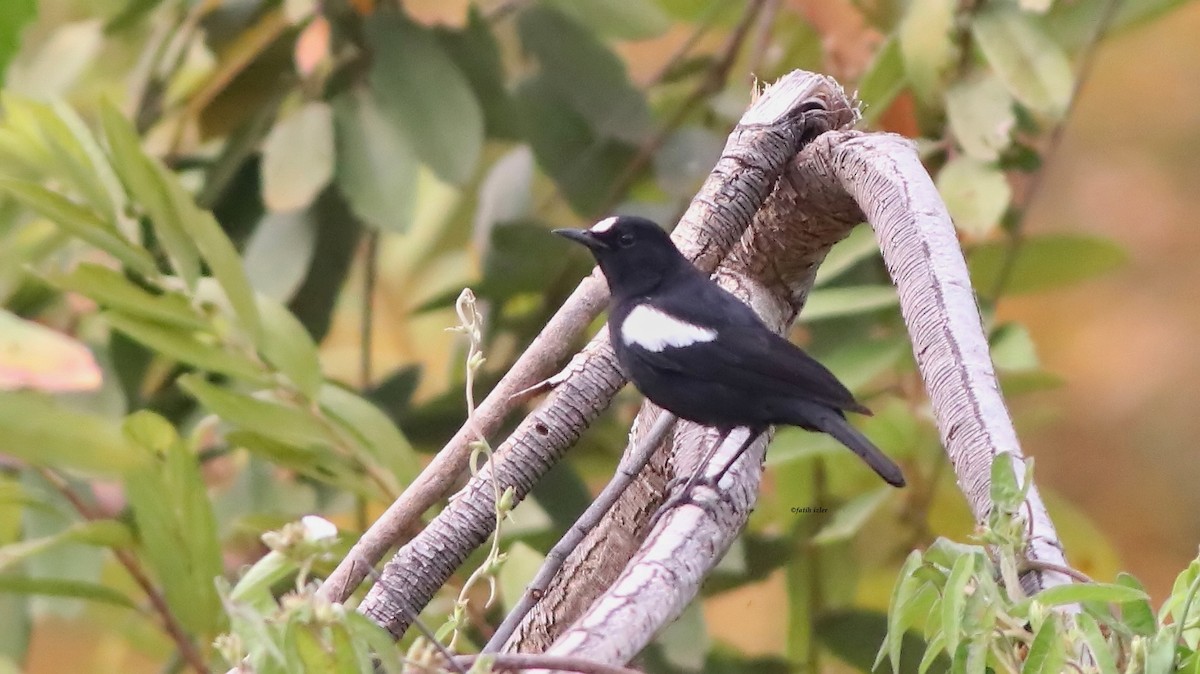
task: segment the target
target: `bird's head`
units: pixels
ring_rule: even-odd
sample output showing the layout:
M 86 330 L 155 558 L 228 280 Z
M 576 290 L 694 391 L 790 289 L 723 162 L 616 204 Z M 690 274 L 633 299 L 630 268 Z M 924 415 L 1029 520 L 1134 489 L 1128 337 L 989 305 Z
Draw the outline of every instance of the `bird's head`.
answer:
M 658 286 L 663 279 L 689 264 L 675 246 L 667 233 L 650 220 L 633 216 L 617 216 L 603 219 L 589 229 L 555 229 L 554 233 L 582 244 L 590 250 L 604 273 L 614 297 L 632 296 L 648 292 Z

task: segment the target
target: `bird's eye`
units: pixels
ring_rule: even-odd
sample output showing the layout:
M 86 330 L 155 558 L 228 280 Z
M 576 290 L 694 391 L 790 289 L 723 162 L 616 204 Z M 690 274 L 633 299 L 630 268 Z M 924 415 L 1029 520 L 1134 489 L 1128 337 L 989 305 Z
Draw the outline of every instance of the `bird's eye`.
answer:
M 620 247 L 626 248 L 631 246 L 635 243 L 635 238 L 633 234 L 627 232 L 621 234 L 618 238 L 618 243 Z

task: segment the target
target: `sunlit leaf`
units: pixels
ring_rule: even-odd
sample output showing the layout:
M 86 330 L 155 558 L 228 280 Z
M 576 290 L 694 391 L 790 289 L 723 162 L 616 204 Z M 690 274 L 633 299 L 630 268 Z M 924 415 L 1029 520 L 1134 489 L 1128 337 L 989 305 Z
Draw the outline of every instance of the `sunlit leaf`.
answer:
M 10 61 L 19 49 L 22 30 L 37 16 L 37 0 L 10 0 L 0 20 L 0 83 L 3 83 L 3 75 Z
M 895 306 L 899 302 L 895 289 L 889 286 L 852 286 L 845 287 L 818 289 L 811 293 L 800 316 L 800 321 L 809 322 L 843 316 L 865 313 Z
M 297 211 L 308 206 L 332 178 L 334 167 L 334 139 L 332 111 L 328 104 L 320 101 L 309 101 L 288 116 L 277 122 L 265 139 L 260 167 L 262 178 L 262 198 L 268 209 L 277 212 Z
M 1059 638 L 1058 629 L 1058 621 L 1051 616 L 1043 622 L 1034 637 L 1022 668 L 1022 674 L 1053 674 L 1062 672 L 1066 661 L 1067 655 L 1065 648 L 1066 644 Z
M 269 461 L 273 464 L 309 478 L 370 500 L 384 500 L 388 495 L 379 489 L 377 485 L 367 480 L 360 464 L 349 457 L 340 456 L 329 446 L 314 444 L 300 446 L 288 444 L 269 436 L 248 431 L 238 430 L 227 433 L 226 440 L 233 447 L 240 447 Z
M 314 256 L 317 225 L 307 210 L 296 213 L 267 213 L 259 222 L 245 245 L 242 256 L 243 267 L 251 285 L 256 292 L 278 301 L 285 302 L 293 296 L 302 282 Z
M 111 225 L 103 220 L 94 212 L 32 182 L 0 178 L 0 190 L 59 226 L 65 231 L 110 254 L 142 275 L 153 276 L 158 273 L 151 256 L 122 238 Z
M 148 215 L 160 242 L 170 257 L 178 274 L 193 288 L 200 275 L 200 253 L 196 245 L 187 234 L 174 207 L 170 193 L 158 168 L 142 150 L 138 136 L 128 121 L 110 104 L 103 104 L 100 110 L 101 121 L 108 144 L 113 166 L 130 196 Z
M 1090 649 L 1093 661 L 1100 674 L 1117 674 L 1119 670 L 1114 659 L 1113 648 L 1102 633 L 1096 620 L 1090 614 L 1081 611 L 1073 616 L 1076 624 L 1083 636 L 1088 648 Z
M 95 390 L 101 383 L 101 372 L 88 348 L 70 337 L 34 322 L 23 319 L 0 308 L 0 390 L 30 389 L 51 392 Z
M 919 98 L 929 105 L 937 101 L 944 86 L 944 79 L 955 57 L 955 46 L 952 40 L 956 2 L 952 0 L 928 0 L 921 2 L 910 2 L 896 31 L 908 81 Z
M 884 487 L 857 496 L 836 510 L 829 521 L 811 541 L 815 544 L 820 545 L 843 541 L 852 538 L 881 506 L 885 503 L 894 491 L 889 487 Z
M 247 356 L 228 349 L 216 342 L 214 337 L 175 326 L 158 323 L 116 312 L 105 312 L 105 317 L 112 327 L 154 351 L 204 370 L 228 375 L 251 382 L 266 382 L 266 376 L 262 369 Z
M 1002 82 L 991 73 L 982 73 L 954 84 L 946 91 L 946 110 L 949 124 L 955 138 L 967 154 L 982 161 L 996 161 L 1011 142 L 1011 134 L 1016 122 L 1012 98 Z
M 234 392 L 210 383 L 197 375 L 187 375 L 180 378 L 180 385 L 211 411 L 229 423 L 244 429 L 275 438 L 282 442 L 303 447 L 312 444 L 332 444 L 335 440 L 327 426 L 309 411 L 298 407 Z
M 1078 234 L 1055 234 L 1026 237 L 1022 240 L 1010 269 L 1008 259 L 1011 252 L 1007 243 L 986 243 L 971 249 L 968 260 L 973 287 L 987 291 L 997 288 L 1001 275 L 1006 274 L 1005 292 L 1011 294 L 1038 292 L 1064 287 L 1099 276 L 1120 267 L 1127 258 L 1125 251 L 1112 241 L 1097 236 Z M 1070 264 L 1063 264 L 1063 260 L 1070 260 Z
M 58 404 L 51 397 L 31 392 L 0 392 L 0 437 L 4 437 L 4 453 L 35 465 L 71 468 L 97 474 L 119 474 L 137 465 L 141 457 L 124 438 L 119 427 L 115 422 L 100 416 L 74 410 Z
M 408 441 L 392 421 L 371 402 L 343 388 L 331 385 L 321 387 L 319 398 L 321 409 L 340 423 L 344 429 L 357 437 L 370 456 L 389 469 L 402 485 L 410 483 L 419 469 L 419 465 Z
M 337 145 L 336 184 L 355 214 L 374 227 L 389 231 L 404 232 L 412 222 L 417 194 L 418 161 L 413 147 L 400 128 L 382 113 L 375 97 L 364 89 L 353 89 L 333 99 Z
M 286 375 L 297 388 L 309 398 L 315 398 L 323 380 L 316 345 L 304 327 L 294 315 L 284 307 L 271 299 L 260 297 L 258 303 L 263 327 L 258 347 L 264 358 Z
M 80 599 L 136 609 L 138 605 L 122 592 L 104 585 L 71 579 L 33 578 L 12 574 L 0 574 L 0 594 L 7 593 L 62 597 Z M 1 557 L 4 549 L 0 549 Z M 133 540 L 130 535 L 127 540 Z
M 1069 62 L 1061 47 L 1045 34 L 1034 15 L 1023 12 L 1009 4 L 997 3 L 989 5 L 975 15 L 972 25 L 973 34 L 987 60 L 1015 98 L 1034 110 L 1058 117 L 1066 112 L 1072 94 L 1073 78 Z
M 533 156 L 529 146 L 521 145 L 508 152 L 493 164 L 479 187 L 478 201 L 473 220 L 473 237 L 477 250 L 487 251 L 494 226 L 500 223 L 517 220 L 528 214 L 532 198 Z
M 901 50 L 900 41 L 895 37 L 890 36 L 876 52 L 870 64 L 860 79 L 858 85 L 857 97 L 862 103 L 863 122 L 870 124 L 878 119 L 902 90 L 905 83 L 905 60 Z
M 76 523 L 65 529 L 51 536 L 21 541 L 0 547 L 0 571 L 6 571 L 15 564 L 35 555 L 44 553 L 66 543 L 77 543 L 105 547 L 127 547 L 133 539 L 127 526 L 114 520 L 96 520 Z
M 387 120 L 400 126 L 419 157 L 444 180 L 457 184 L 467 181 L 474 172 L 482 149 L 484 130 L 483 114 L 467 79 L 441 46 L 433 33 L 391 12 L 380 11 L 364 23 L 367 40 L 375 53 L 369 77 L 375 99 Z
M 49 35 L 42 38 L 38 47 L 29 58 L 22 58 L 19 69 L 15 63 L 9 66 L 6 85 L 9 89 L 38 99 L 48 99 L 64 95 L 95 62 L 97 55 L 104 45 L 103 25 L 97 18 L 80 21 L 57 24 Z M 10 0 L 6 0 L 3 15 L 7 22 Z
M 1034 342 L 1027 329 L 1019 323 L 1008 323 L 997 328 L 989 338 L 989 342 L 992 359 L 997 369 L 1007 371 L 1027 372 L 1037 370 L 1039 363 Z
M 833 280 L 865 259 L 877 255 L 879 248 L 875 241 L 874 233 L 870 226 L 859 226 L 851 230 L 850 234 L 833 246 L 818 269 L 814 286 L 821 286 Z
M 1122 622 L 1136 634 L 1144 636 L 1152 636 L 1157 630 L 1158 624 L 1148 601 L 1148 596 L 1143 585 L 1133 575 L 1123 572 L 1116 577 L 1116 585 L 1131 591 L 1131 597 L 1123 601 L 1121 608 Z
M 222 571 L 216 523 L 195 455 L 179 437 L 166 419 L 147 411 L 141 411 L 126 419 L 125 434 L 150 460 L 126 478 L 125 489 L 145 557 L 160 579 L 165 598 L 173 613 L 185 627 L 200 634 L 214 635 L 220 619 L 220 603 L 213 583 Z
M 194 330 L 206 330 L 211 328 L 210 324 L 191 304 L 184 295 L 171 292 L 156 295 L 129 280 L 126 276 L 107 267 L 83 262 L 66 275 L 51 276 L 49 280 L 61 289 L 78 293 L 91 299 L 104 308 L 159 323 Z
M 976 238 L 985 238 L 995 229 L 1008 206 L 1012 196 L 1011 189 L 1003 172 L 994 166 L 965 155 L 959 155 L 946 164 L 938 174 L 937 185 L 957 229 Z

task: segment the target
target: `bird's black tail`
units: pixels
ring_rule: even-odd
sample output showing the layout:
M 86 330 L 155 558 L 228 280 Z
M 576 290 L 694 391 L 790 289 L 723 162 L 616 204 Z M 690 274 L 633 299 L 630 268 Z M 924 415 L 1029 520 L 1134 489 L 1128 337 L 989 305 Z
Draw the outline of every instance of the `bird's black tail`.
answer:
M 900 468 L 864 435 L 854 427 L 838 412 L 821 406 L 805 404 L 804 425 L 828 434 L 850 449 L 857 455 L 888 484 L 897 487 L 903 487 L 906 483 Z

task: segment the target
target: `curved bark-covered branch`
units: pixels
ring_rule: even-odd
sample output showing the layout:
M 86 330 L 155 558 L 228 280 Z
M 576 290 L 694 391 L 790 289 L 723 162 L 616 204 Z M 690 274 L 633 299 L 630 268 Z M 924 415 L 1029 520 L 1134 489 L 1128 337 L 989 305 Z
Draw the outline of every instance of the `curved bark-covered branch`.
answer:
M 494 458 L 425 529 L 397 552 L 359 609 L 398 637 L 455 569 L 485 540 L 493 525 L 493 473 L 503 489 L 511 486 L 520 501 L 543 473 L 572 445 L 586 426 L 604 409 L 625 380 L 618 373 L 610 345 L 602 334 L 573 360 L 557 388 L 498 449 Z M 840 86 L 829 78 L 797 71 L 766 90 L 747 112 L 729 138 L 720 160 L 685 214 L 674 236 L 681 250 L 702 269 L 712 269 L 739 238 L 774 187 L 776 180 L 804 143 L 853 114 L 848 108 L 832 109 L 830 103 L 844 101 Z M 326 594 L 333 597 L 347 592 L 345 582 L 358 574 L 353 566 L 374 561 L 366 552 L 352 550 L 348 568 Z M 593 305 L 595 273 L 575 293 L 562 313 L 584 314 L 576 304 Z M 489 405 L 496 391 L 480 407 L 479 426 L 489 433 L 501 404 Z M 582 329 L 587 321 L 569 327 L 555 317 L 553 339 L 566 343 L 574 336 L 568 328 Z M 548 327 L 531 348 L 550 348 L 543 343 Z M 507 396 L 519 388 L 515 385 L 496 387 Z M 394 520 L 379 529 L 403 530 Z

